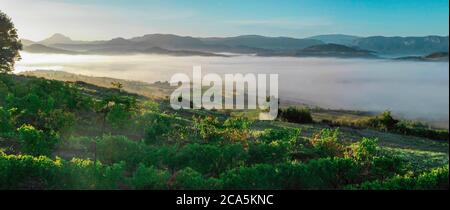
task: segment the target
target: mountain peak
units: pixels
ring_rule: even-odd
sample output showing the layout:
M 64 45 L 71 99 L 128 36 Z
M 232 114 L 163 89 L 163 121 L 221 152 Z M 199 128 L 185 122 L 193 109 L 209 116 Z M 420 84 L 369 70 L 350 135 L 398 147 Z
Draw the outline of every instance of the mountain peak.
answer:
M 50 37 L 46 39 L 41 41 L 40 43 L 43 44 L 65 44 L 73 42 L 72 39 L 64 35 L 59 33 L 56 33 Z

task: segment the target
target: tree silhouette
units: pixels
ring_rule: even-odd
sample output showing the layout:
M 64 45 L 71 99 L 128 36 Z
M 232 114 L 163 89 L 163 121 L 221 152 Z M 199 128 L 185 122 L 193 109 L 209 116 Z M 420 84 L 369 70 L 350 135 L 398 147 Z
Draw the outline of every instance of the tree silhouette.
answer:
M 18 37 L 17 31 L 14 26 L 10 18 L 4 13 L 0 10 L 0 73 L 7 73 L 13 71 L 15 61 L 19 60 L 20 58 L 19 50 L 22 50 L 22 45 Z

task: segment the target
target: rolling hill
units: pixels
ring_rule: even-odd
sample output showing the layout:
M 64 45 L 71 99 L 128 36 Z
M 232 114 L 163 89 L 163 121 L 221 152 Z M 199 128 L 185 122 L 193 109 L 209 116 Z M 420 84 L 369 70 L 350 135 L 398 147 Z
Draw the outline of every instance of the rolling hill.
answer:
M 170 34 L 149 34 L 128 39 L 122 38 L 115 38 L 110 40 L 96 41 L 75 41 L 68 37 L 61 34 L 55 34 L 49 38 L 36 43 L 50 48 L 71 51 L 76 51 L 80 53 L 102 53 L 106 54 L 129 53 L 153 53 L 174 54 L 181 55 L 186 54 L 193 55 L 191 54 L 201 55 L 205 53 L 210 56 L 213 54 L 225 52 L 230 53 L 249 54 L 253 54 L 261 56 L 310 56 L 355 57 L 371 57 L 375 54 L 382 57 L 422 57 L 437 52 L 448 52 L 448 36 L 444 37 L 440 36 L 412 37 L 384 37 L 380 36 L 368 37 L 361 37 L 339 34 L 321 35 L 303 39 L 284 37 L 270 37 L 255 35 L 248 35 L 232 37 L 219 37 L 201 38 L 186 36 L 181 36 Z M 34 42 L 27 40 L 23 40 L 25 46 L 33 44 Z M 58 51 L 46 49 L 45 51 Z M 182 51 L 181 53 L 171 51 Z M 35 52 L 39 50 L 33 49 Z
M 325 43 L 330 44 L 328 43 L 335 44 L 345 45 L 349 46 L 352 45 L 353 41 L 357 39 L 361 38 L 361 37 L 349 35 L 339 34 L 329 34 L 327 35 L 321 35 L 310 37 L 308 38 L 310 39 L 319 40 Z
M 32 45 L 24 46 L 23 50 L 27 52 L 34 53 L 54 54 L 68 54 L 72 55 L 81 53 L 77 52 L 61 49 L 50 47 L 40 44 L 30 44 Z
M 421 56 L 430 54 L 436 52 L 448 52 L 449 46 L 449 40 L 448 36 L 444 37 L 440 36 L 412 37 L 391 37 L 376 36 L 370 37 L 357 39 L 353 41 L 352 46 L 356 46 L 363 49 L 374 51 L 380 54 L 392 55 L 411 56 Z
M 371 53 L 373 52 L 370 51 L 358 49 L 350 47 L 344 45 L 334 44 L 324 44 L 322 45 L 317 45 L 313 46 L 297 51 L 295 55 L 298 56 L 304 56 L 327 57 L 353 57 L 370 58 L 374 58 L 377 57 Z

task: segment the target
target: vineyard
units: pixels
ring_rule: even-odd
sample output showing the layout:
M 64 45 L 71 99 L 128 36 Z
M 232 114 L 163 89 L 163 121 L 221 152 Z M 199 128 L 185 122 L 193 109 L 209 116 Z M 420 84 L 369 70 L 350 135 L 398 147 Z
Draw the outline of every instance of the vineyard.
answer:
M 246 114 L 221 111 L 193 110 L 176 111 L 169 108 L 169 102 L 163 97 L 155 98 L 125 91 L 126 87 L 112 84 L 109 88 L 83 82 L 69 81 L 65 82 L 22 75 L 0 74 L 0 189 L 225 189 L 411 189 L 448 189 L 448 131 L 431 129 L 395 119 L 387 112 L 377 116 L 350 122 L 329 122 L 315 119 L 314 111 L 293 107 L 282 109 L 278 119 L 272 122 L 255 120 Z

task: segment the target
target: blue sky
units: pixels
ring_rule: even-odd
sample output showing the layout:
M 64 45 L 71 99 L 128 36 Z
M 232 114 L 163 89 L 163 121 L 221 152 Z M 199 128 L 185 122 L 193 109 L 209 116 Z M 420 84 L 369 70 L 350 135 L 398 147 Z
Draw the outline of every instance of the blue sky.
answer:
M 365 36 L 379 35 L 394 36 L 448 35 L 449 13 L 449 0 L 443 0 L 219 0 L 92 0 L 0 0 L 0 9 L 12 17 L 21 36 L 29 39 L 38 40 L 57 32 L 65 34 L 76 39 L 88 40 L 118 37 L 131 37 L 149 33 L 170 33 L 193 36 L 230 36 L 246 34 L 257 34 L 271 36 L 307 37 L 312 35 L 338 33 Z

